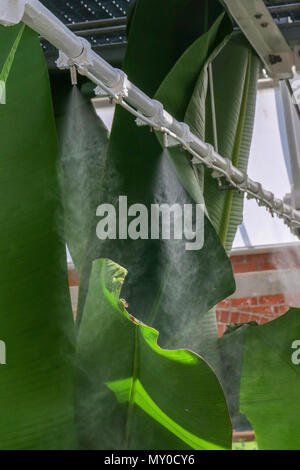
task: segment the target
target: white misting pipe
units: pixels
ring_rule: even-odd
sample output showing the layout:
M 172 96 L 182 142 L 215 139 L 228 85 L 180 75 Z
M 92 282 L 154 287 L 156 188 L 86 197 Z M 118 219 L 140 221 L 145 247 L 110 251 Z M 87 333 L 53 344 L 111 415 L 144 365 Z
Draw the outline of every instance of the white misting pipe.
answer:
M 105 91 L 118 103 L 123 106 L 136 116 L 138 125 L 148 125 L 165 134 L 169 135 L 183 146 L 198 162 L 214 169 L 216 176 L 223 176 L 238 190 L 247 193 L 248 197 L 257 199 L 259 204 L 263 205 L 283 219 L 292 228 L 300 228 L 300 212 L 296 211 L 281 200 L 275 198 L 274 194 L 262 188 L 261 184 L 252 180 L 244 173 L 232 165 L 230 160 L 219 155 L 211 145 L 204 142 L 191 132 L 189 126 L 174 119 L 163 107 L 161 103 L 149 97 L 133 84 L 129 80 L 124 72 L 113 67 L 92 50 L 89 42 L 77 36 L 71 31 L 54 15 L 37 0 L 0 0 L 0 23 L 8 26 L 23 22 L 41 35 L 57 48 L 60 52 L 57 65 L 62 68 L 66 68 L 75 65 L 80 73 L 86 76 L 97 85 L 100 95 L 100 89 Z

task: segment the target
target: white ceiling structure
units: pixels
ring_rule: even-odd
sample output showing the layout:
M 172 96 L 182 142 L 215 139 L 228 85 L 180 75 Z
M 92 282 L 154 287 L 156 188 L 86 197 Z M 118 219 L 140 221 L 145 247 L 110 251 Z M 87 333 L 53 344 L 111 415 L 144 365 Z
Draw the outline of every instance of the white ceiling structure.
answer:
M 253 137 L 248 168 L 248 173 L 250 177 L 262 183 L 264 187 L 273 192 L 278 197 L 283 198 L 286 194 L 291 192 L 291 185 L 286 164 L 283 147 L 284 143 L 281 138 L 278 114 L 278 110 L 276 104 L 276 90 L 273 88 L 259 90 L 257 98 L 257 102 Z M 281 219 L 277 217 L 272 218 L 270 214 L 264 208 L 257 205 L 256 201 L 245 199 L 244 212 L 244 226 L 239 229 L 236 236 L 233 247 L 235 248 L 248 246 L 250 240 L 250 246 L 270 245 L 294 242 L 300 241 L 291 232 Z M 245 229 L 248 235 L 248 241 L 245 235 Z

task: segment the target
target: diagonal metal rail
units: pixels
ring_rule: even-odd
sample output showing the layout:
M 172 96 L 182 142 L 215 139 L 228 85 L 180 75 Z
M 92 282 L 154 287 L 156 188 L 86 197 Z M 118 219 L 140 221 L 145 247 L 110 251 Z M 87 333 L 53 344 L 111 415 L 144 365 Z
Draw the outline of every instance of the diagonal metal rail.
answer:
M 209 144 L 204 142 L 191 132 L 189 126 L 185 123 L 179 122 L 164 109 L 161 103 L 150 98 L 132 83 L 128 79 L 124 72 L 113 67 L 92 50 L 91 45 L 84 39 L 77 36 L 71 31 L 54 15 L 37 0 L 1 0 L 0 7 L 0 23 L 7 26 L 16 24 L 22 21 L 37 32 L 55 46 L 60 52 L 57 64 L 60 68 L 76 67 L 79 73 L 86 76 L 97 85 L 96 93 L 100 94 L 104 91 L 117 103 L 136 116 L 138 125 L 147 125 L 164 135 L 164 143 L 168 145 L 168 136 L 184 148 L 193 158 L 192 162 L 202 164 L 215 170 L 214 174 L 216 178 L 224 176 L 231 186 L 241 192 L 246 193 L 248 198 L 253 198 L 257 200 L 258 204 L 266 207 L 272 215 L 277 214 L 296 234 L 300 227 L 300 213 L 281 200 L 276 198 L 273 193 L 264 189 L 260 183 L 252 180 L 245 173 L 234 167 L 229 159 L 223 157 Z

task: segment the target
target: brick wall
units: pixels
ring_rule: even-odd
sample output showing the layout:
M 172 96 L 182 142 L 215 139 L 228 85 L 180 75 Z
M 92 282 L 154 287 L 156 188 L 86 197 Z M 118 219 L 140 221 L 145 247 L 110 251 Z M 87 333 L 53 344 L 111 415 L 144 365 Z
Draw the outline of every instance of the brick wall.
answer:
M 250 297 L 226 299 L 226 300 L 218 304 L 216 312 L 219 336 L 222 336 L 226 328 L 226 325 L 232 323 L 240 323 L 252 321 L 256 321 L 260 324 L 266 323 L 276 318 L 287 311 L 289 303 L 287 300 L 285 295 L 281 294 L 276 294 L 272 295 L 268 295 L 255 297 Z
M 216 308 L 216 314 L 219 336 L 222 336 L 228 324 L 255 321 L 262 325 L 285 313 L 290 306 L 300 307 L 300 243 L 271 249 L 267 251 L 262 250 L 249 253 L 232 253 L 231 260 L 237 286 L 236 292 L 229 298 L 218 304 Z M 75 268 L 69 267 L 69 281 L 73 311 L 75 316 L 77 305 L 79 278 Z
M 288 244 L 286 248 L 278 248 L 278 251 L 274 251 L 267 253 L 248 254 L 240 255 L 232 255 L 231 258 L 234 273 L 240 273 L 260 271 L 276 270 L 281 269 L 300 268 L 300 252 L 297 246 L 289 247 Z
M 231 297 L 223 301 L 217 305 L 216 312 L 218 331 L 219 336 L 222 336 L 228 324 L 255 321 L 260 324 L 266 323 L 278 317 L 286 312 L 289 308 L 289 306 L 300 307 L 300 282 L 298 293 L 297 290 L 297 285 L 291 285 L 290 277 L 296 281 L 292 284 L 297 284 L 298 269 L 300 271 L 300 250 L 298 245 L 288 246 L 282 247 L 277 250 L 273 248 L 270 252 L 263 252 L 251 254 L 232 254 L 231 260 L 236 280 L 240 279 L 243 283 L 244 287 L 242 297 L 238 292 Z M 257 281 L 260 285 L 258 290 L 253 282 L 255 273 L 259 273 Z M 249 290 L 244 288 L 249 278 Z

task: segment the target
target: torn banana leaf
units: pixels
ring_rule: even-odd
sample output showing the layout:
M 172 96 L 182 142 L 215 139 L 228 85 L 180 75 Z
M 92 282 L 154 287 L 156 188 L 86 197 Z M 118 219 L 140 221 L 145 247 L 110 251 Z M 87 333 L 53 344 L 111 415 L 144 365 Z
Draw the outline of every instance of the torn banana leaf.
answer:
M 77 351 L 77 368 L 76 413 L 80 445 L 83 449 L 142 449 L 162 450 L 208 449 L 215 450 L 231 448 L 231 425 L 226 403 L 220 384 L 210 367 L 197 355 L 187 350 L 163 350 L 157 344 L 158 332 L 140 322 L 126 312 L 124 301 L 119 299 L 120 292 L 127 270 L 108 260 L 95 260 L 93 265 L 88 294 L 78 336 Z

